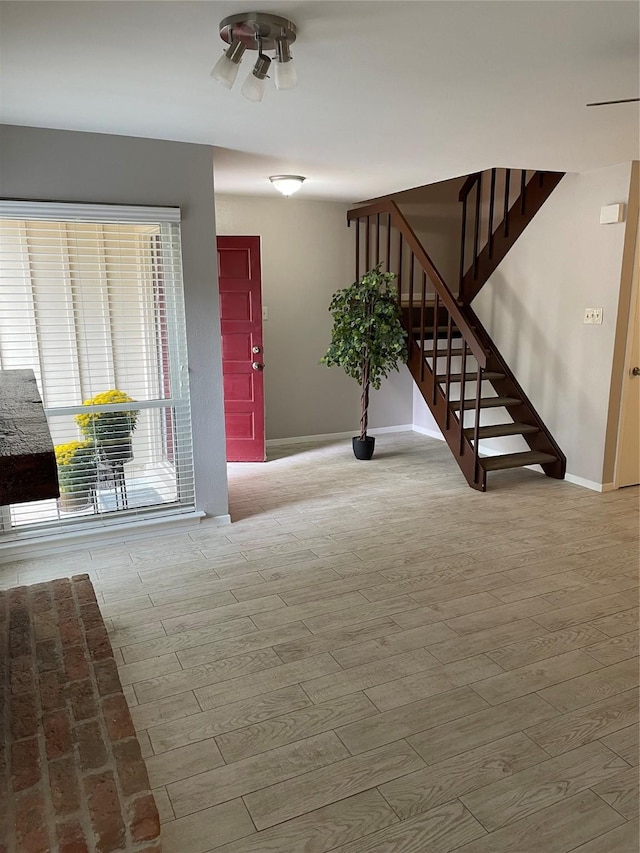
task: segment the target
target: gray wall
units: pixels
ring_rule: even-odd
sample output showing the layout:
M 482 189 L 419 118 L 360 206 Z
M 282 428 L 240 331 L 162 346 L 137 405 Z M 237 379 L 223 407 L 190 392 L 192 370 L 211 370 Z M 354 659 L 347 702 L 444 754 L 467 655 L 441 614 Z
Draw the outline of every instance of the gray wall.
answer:
M 332 293 L 352 282 L 354 273 L 354 232 L 346 224 L 347 205 L 337 203 L 305 200 L 299 197 L 283 198 L 274 194 L 274 198 L 216 195 L 217 234 L 261 237 L 263 304 L 268 310 L 268 320 L 264 322 L 266 426 L 267 439 L 276 439 L 350 431 L 359 428 L 359 386 L 336 367 L 328 369 L 318 363 L 330 343 L 331 321 L 328 307 Z M 371 394 L 370 428 L 412 424 L 412 380 L 405 366 Z
M 109 135 L 6 126 L 0 128 L 0 193 L 7 199 L 160 206 L 180 206 L 182 213 L 182 245 L 193 428 L 197 508 L 219 517 L 228 513 L 221 369 L 212 149 L 206 146 Z

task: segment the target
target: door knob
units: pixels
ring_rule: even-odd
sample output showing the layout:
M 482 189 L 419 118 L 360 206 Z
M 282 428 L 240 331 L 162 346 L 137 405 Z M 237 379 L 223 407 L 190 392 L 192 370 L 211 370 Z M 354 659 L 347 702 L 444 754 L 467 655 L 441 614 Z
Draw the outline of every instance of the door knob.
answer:
M 640 376 L 640 367 L 634 367 L 633 369 L 632 367 L 631 374 L 633 376 Z
M 252 348 L 252 353 L 255 354 L 259 354 L 261 351 L 261 347 L 257 345 L 254 345 Z
M 257 371 L 260 371 L 264 369 L 264 365 L 260 362 L 254 361 L 252 364 L 252 368 Z

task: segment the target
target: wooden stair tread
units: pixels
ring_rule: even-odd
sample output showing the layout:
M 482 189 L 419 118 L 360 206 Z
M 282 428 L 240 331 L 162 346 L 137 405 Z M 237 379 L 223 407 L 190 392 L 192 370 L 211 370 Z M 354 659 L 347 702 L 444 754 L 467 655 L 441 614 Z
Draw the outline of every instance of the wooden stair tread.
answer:
M 451 356 L 461 356 L 463 353 L 463 348 L 459 347 L 451 348 Z M 447 352 L 446 348 L 437 348 L 437 354 L 439 358 L 447 356 Z M 434 349 L 423 350 L 425 356 L 434 356 Z
M 482 377 L 483 380 L 489 381 L 503 379 L 506 377 L 503 373 L 497 372 L 485 371 Z M 460 373 L 450 374 L 450 382 L 455 383 L 460 383 L 462 379 L 462 374 Z M 465 381 L 475 381 L 477 378 L 477 372 L 467 372 L 465 375 Z M 436 382 L 441 383 L 445 383 L 447 379 L 447 374 L 441 374 L 436 376 Z
M 493 471 L 525 466 L 533 464 L 544 464 L 558 461 L 556 456 L 551 454 L 538 451 L 529 451 L 527 452 L 513 453 L 479 458 L 479 463 L 485 471 Z
M 420 296 L 417 295 L 411 303 L 408 298 L 403 298 L 400 303 L 401 308 L 406 309 L 412 308 L 415 310 L 420 310 L 422 304 Z M 425 307 L 431 308 L 435 307 L 435 296 L 432 294 L 427 294 L 425 301 Z M 442 304 L 442 300 L 439 299 L 441 307 L 445 307 Z M 452 295 L 457 299 L 457 292 Z
M 480 409 L 503 407 L 507 407 L 517 405 L 522 403 L 521 399 L 510 397 L 489 397 L 480 399 Z M 476 409 L 476 399 L 468 399 L 464 401 L 464 410 Z M 460 409 L 462 401 L 451 401 L 452 407 L 457 410 Z
M 539 428 L 533 425 L 521 423 L 506 423 L 481 427 L 478 429 L 478 439 L 485 439 L 513 435 L 519 435 L 535 433 L 539 431 Z M 474 427 L 464 428 L 464 433 L 467 438 L 473 440 L 475 432 Z
M 438 327 L 438 335 L 441 336 L 446 337 L 448 333 L 447 325 L 441 323 Z M 421 326 L 413 326 L 411 331 L 414 336 L 418 336 L 423 330 Z M 430 334 L 432 337 L 435 327 L 432 325 L 425 325 L 424 332 Z M 462 337 L 461 332 L 457 329 L 452 329 L 452 338 L 458 339 Z

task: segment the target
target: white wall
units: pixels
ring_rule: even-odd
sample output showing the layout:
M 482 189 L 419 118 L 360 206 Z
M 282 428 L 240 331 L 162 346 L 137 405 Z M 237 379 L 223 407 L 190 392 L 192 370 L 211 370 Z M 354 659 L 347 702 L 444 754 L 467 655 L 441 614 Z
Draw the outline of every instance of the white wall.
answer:
M 268 310 L 268 320 L 263 323 L 264 337 L 266 424 L 267 440 L 357 430 L 359 423 L 359 386 L 336 367 L 329 369 L 318 363 L 330 343 L 331 321 L 328 307 L 332 293 L 352 282 L 354 274 L 354 236 L 346 221 L 347 205 L 336 203 L 305 200 L 297 196 L 272 198 L 216 195 L 217 234 L 229 236 L 261 236 L 263 304 Z M 412 423 L 412 380 L 405 366 L 400 374 L 393 374 L 371 398 L 370 428 Z
M 413 382 L 412 409 L 412 424 L 418 430 L 439 438 L 444 439 L 439 427 L 421 393 L 417 385 Z
M 3 197 L 10 199 L 160 206 L 179 206 L 182 211 L 182 248 L 194 448 L 196 498 L 198 508 L 211 515 L 222 516 L 228 513 L 224 434 L 213 183 L 212 147 L 119 136 L 0 125 L 0 187 Z
M 524 389 L 566 455 L 568 474 L 601 485 L 605 437 L 625 229 L 625 224 L 599 225 L 600 206 L 628 200 L 631 163 L 586 173 L 566 175 L 476 299 L 473 306 Z M 601 326 L 582 324 L 585 307 L 603 307 L 605 320 Z M 505 451 L 513 446 L 503 440 L 494 443 L 492 448 Z

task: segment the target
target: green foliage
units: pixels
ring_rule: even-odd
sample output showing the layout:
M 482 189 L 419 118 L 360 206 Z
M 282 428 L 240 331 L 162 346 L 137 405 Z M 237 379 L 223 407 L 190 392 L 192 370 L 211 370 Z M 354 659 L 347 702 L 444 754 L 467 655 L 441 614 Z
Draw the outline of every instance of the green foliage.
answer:
M 97 460 L 95 444 L 91 441 L 74 441 L 54 447 L 58 469 L 58 478 L 61 491 L 67 493 L 84 492 L 93 486 L 97 478 Z
M 360 384 L 363 390 L 362 401 L 361 438 L 366 435 L 369 386 L 379 390 L 383 378 L 387 377 L 391 370 L 398 370 L 398 364 L 406 358 L 406 333 L 401 323 L 401 313 L 394 282 L 395 274 L 381 272 L 379 264 L 350 286 L 338 291 L 333 295 L 329 308 L 333 318 L 333 326 L 331 343 L 321 363 L 329 367 L 337 365 Z

